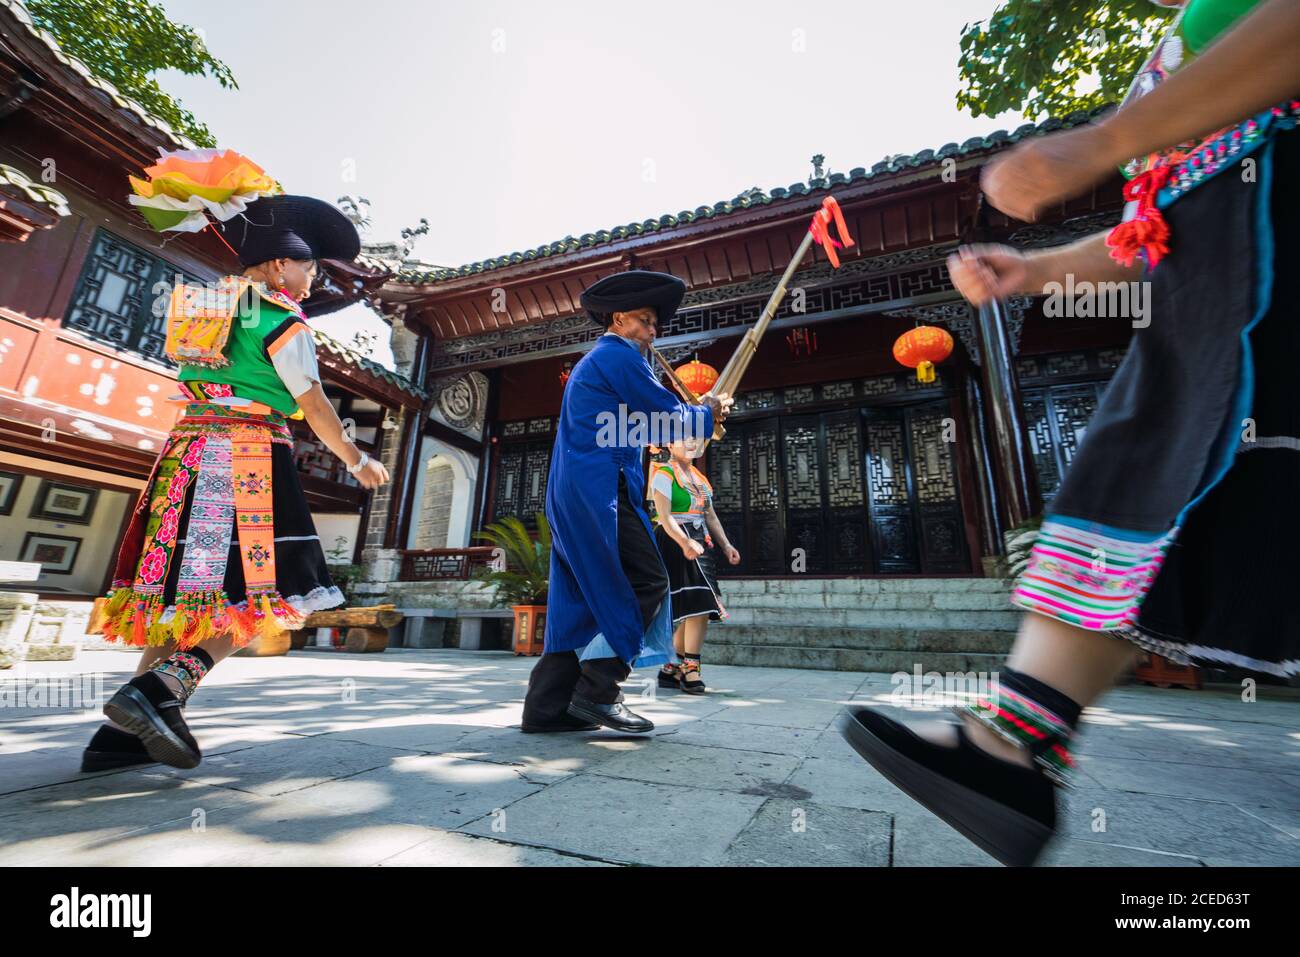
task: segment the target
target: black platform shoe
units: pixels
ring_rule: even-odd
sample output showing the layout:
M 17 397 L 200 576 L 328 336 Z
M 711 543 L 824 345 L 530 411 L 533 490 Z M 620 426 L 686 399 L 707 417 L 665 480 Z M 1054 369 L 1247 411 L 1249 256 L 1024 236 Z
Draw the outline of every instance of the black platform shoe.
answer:
M 188 769 L 196 767 L 202 761 L 199 746 L 189 731 L 182 713 L 183 702 L 161 677 L 150 671 L 134 678 L 120 689 L 104 706 L 104 714 L 117 725 L 138 737 L 151 759 L 177 768 Z
M 996 758 L 970 741 L 962 724 L 957 724 L 957 742 L 954 747 L 930 742 L 872 708 L 849 709 L 838 718 L 840 732 L 855 750 L 888 780 L 1006 866 L 1030 866 L 1055 832 L 1055 786 L 1040 770 Z
M 654 730 L 654 724 L 647 719 L 631 711 L 623 704 L 621 694 L 619 700 L 611 704 L 603 704 L 575 695 L 568 706 L 568 714 L 577 719 L 591 721 L 612 730 L 628 733 L 645 733 Z
M 150 757 L 140 739 L 117 728 L 109 725 L 100 725 L 82 754 L 81 772 L 96 772 L 154 763 L 154 759 Z
M 697 662 L 694 667 L 685 667 L 680 670 L 680 688 L 684 693 L 697 695 L 706 693 L 706 685 L 701 676 L 701 672 Z
M 678 689 L 680 685 L 680 668 L 674 664 L 669 671 L 661 668 L 658 674 L 658 687 L 663 688 Z

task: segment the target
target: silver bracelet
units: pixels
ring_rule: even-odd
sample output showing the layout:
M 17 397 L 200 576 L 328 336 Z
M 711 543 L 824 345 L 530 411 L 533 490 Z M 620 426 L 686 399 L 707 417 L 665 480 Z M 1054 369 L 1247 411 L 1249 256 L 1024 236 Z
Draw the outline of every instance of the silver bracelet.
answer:
M 369 453 L 363 450 L 361 453 L 361 457 L 355 465 L 347 468 L 348 474 L 356 475 L 369 463 L 370 459 Z

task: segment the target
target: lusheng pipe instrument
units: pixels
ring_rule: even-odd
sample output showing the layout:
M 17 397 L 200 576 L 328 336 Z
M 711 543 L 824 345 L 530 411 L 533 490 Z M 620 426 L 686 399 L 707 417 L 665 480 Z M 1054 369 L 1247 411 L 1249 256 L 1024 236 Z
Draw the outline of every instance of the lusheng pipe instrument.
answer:
M 841 209 L 833 196 L 827 196 L 813 217 L 809 228 L 786 268 L 758 319 L 745 333 L 735 351 L 710 390 L 711 394 L 729 394 L 733 395 L 756 352 L 758 345 L 786 294 L 788 285 L 814 241 L 821 246 L 833 268 L 839 268 L 840 262 L 836 249 L 854 246 Z M 692 404 L 700 404 L 700 400 L 682 382 L 663 357 L 652 348 L 654 357 L 667 372 L 672 383 L 684 400 Z M 716 441 L 723 438 L 725 430 L 720 423 L 716 423 L 712 439 Z M 830 234 L 832 222 L 839 239 Z

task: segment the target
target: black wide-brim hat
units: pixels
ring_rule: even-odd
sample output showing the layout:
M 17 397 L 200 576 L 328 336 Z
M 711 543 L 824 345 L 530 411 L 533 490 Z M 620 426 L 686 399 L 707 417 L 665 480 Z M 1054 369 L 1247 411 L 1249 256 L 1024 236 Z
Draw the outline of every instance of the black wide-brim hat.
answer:
M 340 209 L 324 201 L 307 196 L 277 195 L 259 199 L 248 205 L 244 213 L 219 224 L 223 237 L 238 254 L 242 266 L 251 266 L 281 258 L 298 260 L 331 259 L 347 262 L 354 260 L 360 251 L 360 238 L 355 226 Z
M 670 274 L 641 270 L 630 270 L 601 279 L 583 292 L 579 300 L 594 321 L 608 328 L 614 312 L 630 311 L 642 308 L 654 308 L 657 313 L 659 326 L 663 327 L 675 314 L 686 292 L 686 285 L 682 280 Z

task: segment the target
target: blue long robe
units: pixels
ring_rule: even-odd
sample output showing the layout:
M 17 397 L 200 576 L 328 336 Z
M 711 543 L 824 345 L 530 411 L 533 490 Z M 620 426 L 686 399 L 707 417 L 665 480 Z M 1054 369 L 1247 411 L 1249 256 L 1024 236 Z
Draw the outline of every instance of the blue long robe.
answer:
M 641 611 L 634 592 L 621 568 L 617 538 L 618 480 L 620 471 L 647 535 L 653 537 L 644 506 L 642 450 L 649 438 L 634 443 L 635 429 L 620 435 L 620 423 L 636 424 L 641 417 L 703 437 L 713 434 L 713 415 L 708 407 L 687 405 L 660 384 L 638 347 L 624 338 L 605 334 L 572 370 L 565 389 L 546 491 L 546 511 L 553 539 L 544 651 L 578 651 L 582 658 L 618 657 L 634 667 L 646 667 L 673 660 L 671 610 L 667 596 L 650 626 L 643 631 Z

